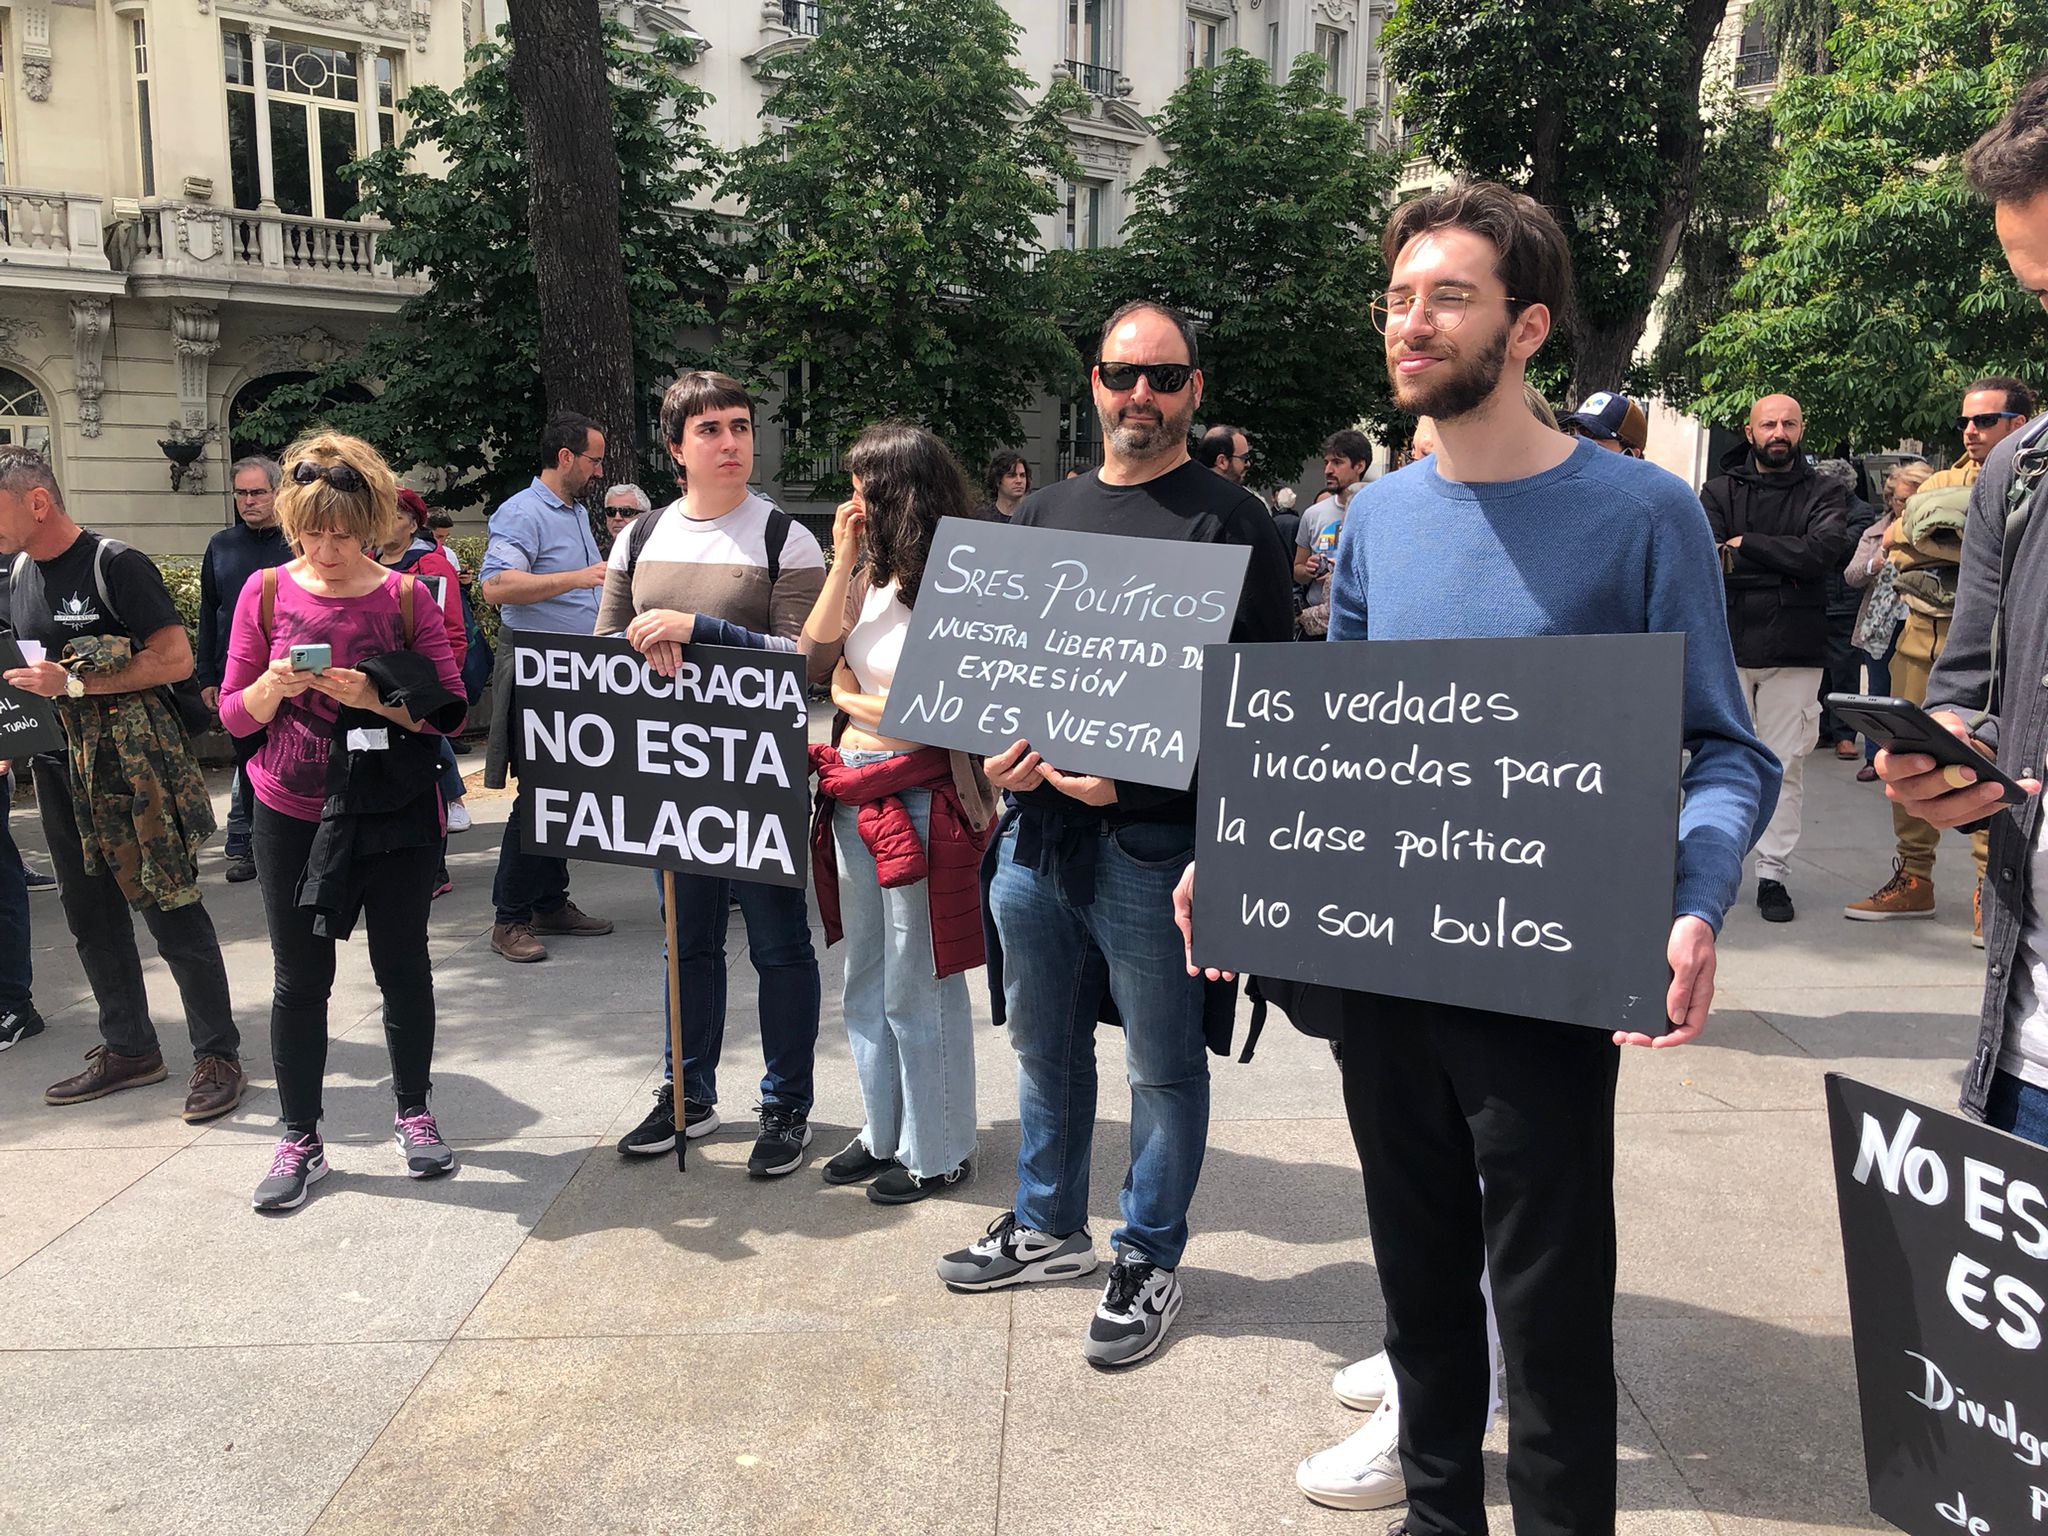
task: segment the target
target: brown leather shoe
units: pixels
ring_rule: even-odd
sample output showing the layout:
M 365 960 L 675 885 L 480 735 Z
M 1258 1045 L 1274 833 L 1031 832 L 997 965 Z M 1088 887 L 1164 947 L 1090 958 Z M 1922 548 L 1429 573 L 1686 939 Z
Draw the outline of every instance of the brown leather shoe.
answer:
M 141 1056 L 126 1056 L 113 1053 L 102 1044 L 94 1047 L 86 1054 L 87 1066 L 85 1070 L 45 1089 L 45 1103 L 53 1105 L 66 1105 L 91 1101 L 125 1089 L 153 1084 L 167 1076 L 160 1049 Z
M 216 1057 L 200 1057 L 189 1079 L 187 1096 L 182 1118 L 189 1123 L 200 1123 L 226 1114 L 240 1103 L 246 1079 L 238 1062 Z
M 547 948 L 536 938 L 529 924 L 516 922 L 495 924 L 491 936 L 491 946 L 494 951 L 509 960 L 518 963 L 531 963 L 545 960 L 548 955 Z
M 582 912 L 573 902 L 565 901 L 564 906 L 554 913 L 534 913 L 530 926 L 534 933 L 563 936 L 599 936 L 611 934 L 615 929 L 612 920 L 592 917 Z

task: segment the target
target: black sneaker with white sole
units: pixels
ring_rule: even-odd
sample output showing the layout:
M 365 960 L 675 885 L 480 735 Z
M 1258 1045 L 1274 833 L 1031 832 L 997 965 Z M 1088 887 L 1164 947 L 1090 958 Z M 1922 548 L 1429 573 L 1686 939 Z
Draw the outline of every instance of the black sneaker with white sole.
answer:
M 21 1041 L 43 1032 L 46 1024 L 32 1004 L 25 1002 L 0 1012 L 0 1051 L 5 1051 Z
M 1139 1255 L 1119 1254 L 1083 1346 L 1084 1355 L 1092 1365 L 1106 1369 L 1132 1365 L 1156 1351 L 1183 1302 L 1183 1292 L 1174 1270 L 1160 1268 Z
M 629 1156 L 652 1156 L 671 1151 L 675 1144 L 673 1084 L 665 1081 L 656 1092 L 654 1105 L 646 1117 L 617 1143 L 618 1153 Z M 698 1139 L 715 1131 L 721 1122 L 714 1106 L 684 1098 L 685 1134 L 688 1139 Z
M 764 1178 L 784 1176 L 802 1167 L 812 1136 L 806 1113 L 780 1106 L 759 1105 L 760 1129 L 747 1164 L 747 1172 L 751 1177 Z
M 967 1292 L 999 1289 L 1015 1285 L 1078 1278 L 1094 1272 L 1099 1261 L 1092 1245 L 1092 1235 L 1085 1227 L 1062 1237 L 1019 1225 L 1014 1212 L 1005 1212 L 990 1225 L 985 1235 L 966 1248 L 943 1256 L 937 1263 L 937 1275 L 952 1291 Z

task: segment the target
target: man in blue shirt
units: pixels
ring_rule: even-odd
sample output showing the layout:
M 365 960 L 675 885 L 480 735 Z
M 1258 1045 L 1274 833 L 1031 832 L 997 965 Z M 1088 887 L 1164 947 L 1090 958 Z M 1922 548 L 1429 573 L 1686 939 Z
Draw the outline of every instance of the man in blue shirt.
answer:
M 500 609 L 501 633 L 486 784 L 500 788 L 514 759 L 516 717 L 510 648 L 520 633 L 593 634 L 606 567 L 578 497 L 604 466 L 605 440 L 596 422 L 572 412 L 558 412 L 546 422 L 540 446 L 541 470 L 528 487 L 505 501 L 490 517 L 488 546 L 480 571 L 480 593 Z M 520 837 L 528 800 L 523 785 L 505 827 L 493 893 L 496 911 L 491 948 L 510 961 L 528 963 L 544 960 L 549 952 L 539 936 L 594 936 L 612 933 L 611 921 L 586 915 L 570 900 L 567 860 L 525 851 Z

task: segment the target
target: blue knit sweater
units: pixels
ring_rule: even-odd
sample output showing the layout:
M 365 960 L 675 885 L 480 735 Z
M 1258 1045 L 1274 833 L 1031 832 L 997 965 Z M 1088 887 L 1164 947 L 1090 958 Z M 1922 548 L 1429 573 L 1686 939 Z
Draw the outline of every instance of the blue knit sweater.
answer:
M 1514 481 L 1466 485 L 1439 476 L 1433 455 L 1360 491 L 1347 512 L 1331 593 L 1330 639 L 1394 640 L 1674 632 L 1686 634 L 1684 743 L 1691 756 L 1683 778 L 1674 915 L 1697 915 L 1717 930 L 1739 890 L 1743 859 L 1775 809 L 1782 770 L 1751 728 L 1730 646 L 1718 554 L 1699 500 L 1682 481 L 1660 468 L 1580 441 L 1570 458 L 1552 471 Z

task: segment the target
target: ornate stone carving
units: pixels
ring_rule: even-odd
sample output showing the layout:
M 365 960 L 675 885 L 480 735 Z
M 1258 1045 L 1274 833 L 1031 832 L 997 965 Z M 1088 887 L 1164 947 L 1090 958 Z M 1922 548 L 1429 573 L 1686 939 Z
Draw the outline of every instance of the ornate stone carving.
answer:
M 49 99 L 52 81 L 52 60 L 48 57 L 23 56 L 22 73 L 25 93 L 30 101 L 44 102 Z
M 251 343 L 248 353 L 249 364 L 254 374 L 278 372 L 317 371 L 343 355 L 349 348 L 319 325 L 299 332 L 275 334 L 260 338 Z
M 21 29 L 20 46 L 21 75 L 25 94 L 32 102 L 46 102 L 51 95 L 53 56 L 49 7 L 45 0 L 31 0 L 17 9 Z
M 1316 8 L 1332 22 L 1349 23 L 1355 22 L 1357 15 L 1357 7 L 1356 0 L 1316 0 Z
M 180 464 L 174 461 L 172 471 L 172 491 L 196 495 L 205 493 L 209 453 L 205 451 L 206 447 L 219 441 L 219 428 L 214 424 L 173 420 L 167 424 L 168 439 L 159 443 L 160 448 L 172 443 L 198 444 L 202 450 L 188 463 Z
M 216 308 L 204 305 L 177 305 L 171 311 L 173 345 L 177 360 L 178 392 L 183 426 L 188 432 L 202 430 L 206 425 L 207 387 L 209 363 L 219 344 L 219 317 Z
M 0 362 L 26 362 L 21 347 L 22 342 L 41 339 L 42 329 L 39 323 L 29 319 L 0 315 Z
M 426 51 L 431 25 L 431 0 L 240 0 L 244 7 L 258 11 L 272 8 L 320 22 L 349 25 L 390 36 L 410 36 L 418 52 Z M 201 15 L 209 14 L 212 0 L 198 0 Z M 465 3 L 465 18 L 470 7 Z
M 111 301 L 105 297 L 76 297 L 71 300 L 69 309 L 72 337 L 75 381 L 81 434 L 89 438 L 100 436 L 102 421 L 101 400 L 104 389 L 103 353 L 111 318 Z
M 1072 136 L 1071 145 L 1077 159 L 1084 170 L 1101 175 L 1127 177 L 1131 174 L 1133 161 L 1131 147 L 1121 141 L 1097 137 L 1084 133 L 1077 133 Z
M 187 205 L 177 209 L 176 218 L 178 247 L 195 261 L 203 262 L 211 261 L 226 248 L 223 235 L 223 215 L 218 211 L 201 206 Z

